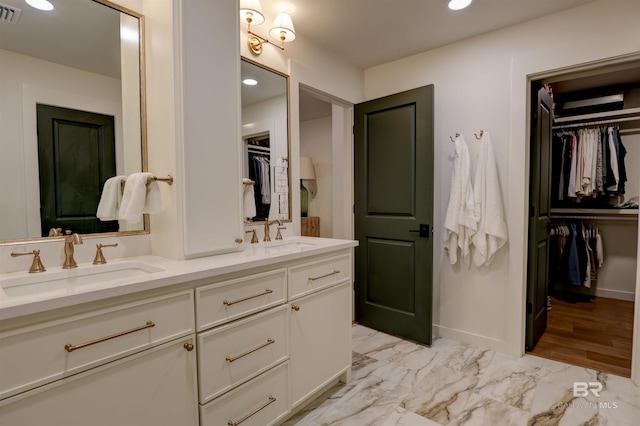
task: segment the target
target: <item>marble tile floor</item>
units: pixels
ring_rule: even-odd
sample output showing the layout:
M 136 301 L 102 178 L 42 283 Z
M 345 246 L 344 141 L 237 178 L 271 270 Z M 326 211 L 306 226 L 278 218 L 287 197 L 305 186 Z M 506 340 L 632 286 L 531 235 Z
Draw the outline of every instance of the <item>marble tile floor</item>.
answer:
M 430 348 L 358 325 L 352 329 L 353 364 L 352 379 L 348 384 L 336 384 L 304 410 L 286 422 L 285 426 L 325 426 L 330 425 L 359 426 L 371 425 L 390 426 L 482 425 L 501 426 L 549 426 L 553 425 L 572 426 L 583 425 L 640 426 L 640 387 L 635 387 L 629 379 L 530 355 L 517 358 L 443 338 L 436 339 Z M 592 382 L 590 390 L 584 391 L 579 386 L 574 397 L 574 382 Z M 594 395 L 591 388 L 598 393 L 599 397 Z

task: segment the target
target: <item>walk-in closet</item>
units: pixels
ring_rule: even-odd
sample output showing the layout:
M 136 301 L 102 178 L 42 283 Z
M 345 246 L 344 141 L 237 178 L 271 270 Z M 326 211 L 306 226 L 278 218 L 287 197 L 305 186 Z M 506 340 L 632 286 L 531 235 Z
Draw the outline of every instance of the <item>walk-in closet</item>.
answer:
M 532 354 L 623 376 L 630 377 L 632 346 L 634 305 L 638 259 L 638 200 L 640 190 L 640 62 L 630 62 L 556 75 L 532 82 L 530 208 L 526 351 Z

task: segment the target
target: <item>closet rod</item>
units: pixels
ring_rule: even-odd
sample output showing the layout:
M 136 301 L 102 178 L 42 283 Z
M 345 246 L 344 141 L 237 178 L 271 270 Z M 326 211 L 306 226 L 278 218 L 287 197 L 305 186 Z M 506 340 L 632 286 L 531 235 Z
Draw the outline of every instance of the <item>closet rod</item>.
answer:
M 248 152 L 253 152 L 257 153 L 264 154 L 270 153 L 270 148 L 266 148 L 255 146 L 250 146 L 246 149 L 248 149 Z
M 589 220 L 612 221 L 637 221 L 639 216 L 633 215 L 609 216 L 601 216 L 579 215 L 550 215 L 548 219 L 573 220 Z
M 576 123 L 563 125 L 554 126 L 551 128 L 555 130 L 560 129 L 578 127 L 584 127 L 600 125 L 607 124 L 612 124 L 631 121 L 640 121 L 640 117 L 627 117 L 623 118 L 602 120 Z

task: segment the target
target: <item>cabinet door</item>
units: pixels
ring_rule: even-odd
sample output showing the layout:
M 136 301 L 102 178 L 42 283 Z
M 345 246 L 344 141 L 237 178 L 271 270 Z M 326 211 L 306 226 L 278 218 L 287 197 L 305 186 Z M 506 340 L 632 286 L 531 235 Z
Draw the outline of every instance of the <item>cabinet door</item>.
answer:
M 208 256 L 217 253 L 240 250 L 243 237 L 240 154 L 241 150 L 240 119 L 240 69 L 239 44 L 240 32 L 237 1 L 183 1 L 179 2 L 182 7 L 181 61 L 182 81 L 178 83 L 182 89 L 183 147 L 184 182 L 180 183 L 184 189 L 183 229 L 184 235 L 184 253 L 187 258 Z M 225 43 L 211 43 L 212 40 L 225 40 Z M 211 84 L 212 78 L 217 84 Z
M 351 364 L 351 324 L 352 298 L 351 281 L 344 283 L 291 302 L 290 329 L 291 398 L 294 406 L 300 403 L 319 388 L 335 378 L 349 368 Z
M 4 426 L 23 426 L 27 425 L 104 426 L 123 425 L 150 426 L 197 425 L 196 352 L 192 346 L 190 352 L 184 345 L 194 343 L 192 338 L 183 338 L 57 382 L 18 396 L 0 402 L 0 424 Z

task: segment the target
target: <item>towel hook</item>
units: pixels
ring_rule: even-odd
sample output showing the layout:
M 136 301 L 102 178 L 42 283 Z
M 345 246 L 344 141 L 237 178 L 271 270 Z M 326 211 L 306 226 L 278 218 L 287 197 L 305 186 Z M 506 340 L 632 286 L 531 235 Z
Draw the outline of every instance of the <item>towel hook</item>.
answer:
M 456 133 L 455 136 L 457 139 L 460 135 L 460 133 Z M 450 138 L 451 142 L 455 142 L 455 141 L 450 135 Z
M 477 140 L 478 140 L 482 139 L 484 132 L 484 130 L 481 130 L 480 133 L 479 137 L 478 134 L 474 133 L 475 136 Z

